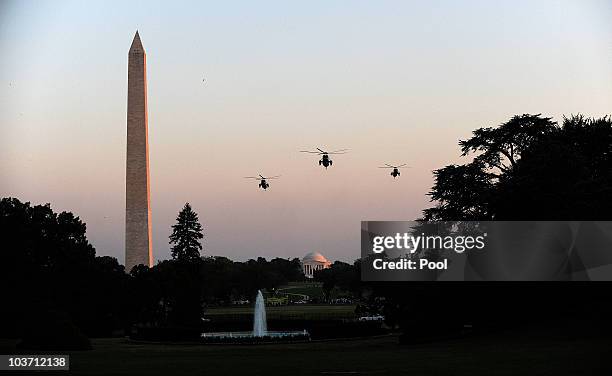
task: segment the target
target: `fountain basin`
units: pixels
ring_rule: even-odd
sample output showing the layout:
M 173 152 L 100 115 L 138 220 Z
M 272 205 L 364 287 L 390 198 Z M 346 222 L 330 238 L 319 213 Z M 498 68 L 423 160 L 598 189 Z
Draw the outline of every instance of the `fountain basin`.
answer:
M 264 299 L 262 292 L 258 290 L 254 311 L 253 331 L 206 332 L 201 333 L 200 340 L 204 343 L 252 344 L 257 343 L 284 342 L 304 342 L 310 340 L 310 335 L 306 330 L 300 331 L 267 331 L 267 320 Z
M 206 332 L 201 334 L 201 342 L 206 343 L 213 343 L 242 344 L 280 342 L 305 342 L 310 340 L 310 334 L 305 330 L 303 331 L 268 331 L 263 335 L 254 335 L 254 333 L 250 331 L 213 332 Z

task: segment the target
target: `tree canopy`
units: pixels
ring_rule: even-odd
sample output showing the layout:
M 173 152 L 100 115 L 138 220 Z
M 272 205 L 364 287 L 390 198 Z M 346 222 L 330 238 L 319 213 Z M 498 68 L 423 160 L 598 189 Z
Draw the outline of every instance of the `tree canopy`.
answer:
M 564 118 L 561 127 L 550 118 L 527 114 L 515 117 L 499 126 L 475 129 L 471 139 L 459 141 L 462 156 L 475 155 L 470 162 L 462 165 L 450 165 L 434 171 L 435 182 L 429 194 L 436 205 L 423 211 L 423 219 L 428 220 L 569 220 L 591 220 L 601 218 L 609 210 L 610 200 L 606 199 L 612 192 L 612 122 L 609 117 L 594 120 L 580 115 Z
M 177 223 L 172 226 L 173 231 L 170 236 L 171 252 L 173 259 L 184 260 L 196 260 L 200 258 L 200 252 L 202 248 L 200 241 L 204 237 L 203 230 L 198 218 L 198 214 L 194 211 L 189 203 L 186 203 L 183 208 L 179 213 L 176 219 Z
M 3 243 L 0 271 L 3 280 L 2 287 L 5 304 L 0 313 L 0 323 L 3 333 L 29 338 L 30 342 L 60 338 L 55 331 L 62 327 L 65 333 L 72 333 L 77 343 L 83 343 L 73 325 L 87 334 L 93 335 L 108 334 L 112 329 L 124 327 L 127 318 L 125 309 L 127 282 L 128 277 L 116 259 L 109 257 L 96 257 L 95 250 L 86 238 L 86 225 L 74 214 L 67 212 L 55 213 L 48 204 L 32 206 L 29 202 L 22 202 L 15 198 L 3 198 L 0 202 L 0 237 Z M 64 348 L 71 348 L 71 343 L 63 343 Z M 36 345 L 44 347 L 44 342 Z

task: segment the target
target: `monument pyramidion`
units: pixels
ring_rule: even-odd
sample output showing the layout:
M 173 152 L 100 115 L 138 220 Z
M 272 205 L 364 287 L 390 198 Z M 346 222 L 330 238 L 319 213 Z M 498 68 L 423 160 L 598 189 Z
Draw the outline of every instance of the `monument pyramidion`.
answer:
M 146 56 L 138 31 L 135 35 L 128 54 L 128 93 L 127 116 L 127 144 L 126 167 L 126 211 L 125 242 L 125 266 L 128 273 L 136 265 L 143 264 L 151 267 L 153 262 L 151 231 L 150 185 L 147 104 Z

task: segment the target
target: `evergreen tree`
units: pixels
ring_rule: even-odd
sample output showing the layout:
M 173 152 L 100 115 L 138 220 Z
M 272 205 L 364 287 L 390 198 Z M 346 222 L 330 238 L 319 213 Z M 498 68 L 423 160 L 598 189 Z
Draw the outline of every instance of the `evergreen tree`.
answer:
M 203 229 L 199 221 L 197 213 L 193 211 L 190 204 L 187 202 L 178 215 L 176 224 L 172 226 L 173 231 L 170 237 L 170 244 L 173 244 L 171 251 L 173 259 L 182 260 L 196 260 L 200 258 L 200 251 L 202 248 L 200 241 L 203 237 Z

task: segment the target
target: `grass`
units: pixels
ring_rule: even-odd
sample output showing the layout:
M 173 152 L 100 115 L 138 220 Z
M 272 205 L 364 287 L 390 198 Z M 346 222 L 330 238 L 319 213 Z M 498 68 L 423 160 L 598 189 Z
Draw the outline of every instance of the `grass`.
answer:
M 315 320 L 319 318 L 350 318 L 354 317 L 355 306 L 351 305 L 291 305 L 287 306 L 270 306 L 266 307 L 266 311 L 268 319 L 296 318 L 300 318 L 310 320 Z M 222 307 L 210 308 L 205 311 L 205 316 L 209 317 L 222 316 L 236 316 L 247 315 L 249 316 L 253 314 L 253 307 L 249 306 L 239 306 L 237 307 Z
M 564 328 L 559 329 L 511 331 L 436 343 L 406 346 L 398 345 L 397 338 L 392 336 L 359 340 L 252 346 L 133 344 L 124 339 L 93 339 L 93 351 L 70 353 L 72 374 L 79 375 L 174 375 L 269 375 L 322 375 L 337 374 L 360 375 L 470 375 L 591 375 L 608 374 L 601 367 L 609 368 L 612 346 L 608 338 L 590 338 L 570 336 L 565 333 Z
M 318 282 L 290 282 L 288 285 L 278 288 L 278 292 L 289 294 L 294 294 L 302 296 L 305 295 L 311 298 L 320 299 L 324 298 L 324 292 L 322 287 L 322 283 Z M 330 298 L 335 299 L 333 298 L 345 297 L 351 295 L 346 292 L 338 289 L 339 288 L 334 288 L 330 293 Z
M 323 290 L 320 283 L 292 283 L 278 289 L 278 292 L 283 293 L 300 295 L 305 296 L 312 298 L 322 298 L 324 295 Z

